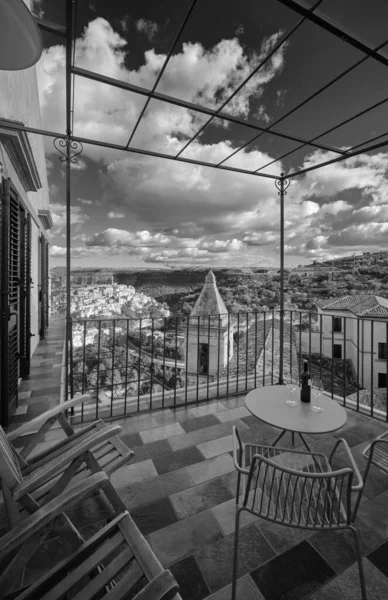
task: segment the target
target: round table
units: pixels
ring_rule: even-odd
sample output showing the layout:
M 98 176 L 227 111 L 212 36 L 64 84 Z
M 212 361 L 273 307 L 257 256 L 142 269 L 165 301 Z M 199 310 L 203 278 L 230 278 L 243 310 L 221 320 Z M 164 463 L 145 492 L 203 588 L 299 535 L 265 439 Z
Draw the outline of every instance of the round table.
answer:
M 287 431 L 291 432 L 294 441 L 294 432 L 298 434 L 309 451 L 311 450 L 302 434 L 320 434 L 332 432 L 341 428 L 346 422 L 347 418 L 346 411 L 335 401 L 324 394 L 319 397 L 319 405 L 323 408 L 323 412 L 317 413 L 311 410 L 312 403 L 304 403 L 300 401 L 300 394 L 299 387 L 294 393 L 293 398 L 298 401 L 297 406 L 288 406 L 285 401 L 290 398 L 290 393 L 285 385 L 274 385 L 257 388 L 248 393 L 245 399 L 245 404 L 248 410 L 256 417 L 264 422 L 282 430 L 272 445 L 276 444 Z

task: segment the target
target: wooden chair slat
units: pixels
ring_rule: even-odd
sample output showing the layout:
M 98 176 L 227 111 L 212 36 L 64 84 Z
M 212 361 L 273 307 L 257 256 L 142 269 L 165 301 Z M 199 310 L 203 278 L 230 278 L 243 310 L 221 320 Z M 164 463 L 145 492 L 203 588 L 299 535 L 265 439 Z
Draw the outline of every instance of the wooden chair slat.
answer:
M 49 481 L 51 477 L 56 477 L 61 469 L 74 460 L 74 458 L 95 445 L 101 441 L 101 437 L 107 439 L 110 434 L 114 435 L 122 429 L 117 426 L 112 426 L 102 431 L 98 431 L 85 440 L 79 439 L 77 444 L 66 450 L 59 456 L 48 462 L 42 467 L 38 468 L 27 477 L 21 484 L 16 487 L 14 492 L 19 496 L 32 490 Z
M 80 432 L 65 438 L 59 442 L 53 444 L 51 448 L 49 448 L 38 454 L 28 459 L 28 466 L 22 470 L 23 475 L 26 475 L 30 472 L 42 466 L 57 456 L 62 454 L 64 449 L 69 449 L 76 445 L 80 439 L 86 439 L 93 434 L 94 430 L 93 426 L 84 432 Z
M 130 568 L 129 563 L 133 558 L 133 554 L 130 549 L 127 547 L 123 549 L 122 553 L 111 561 L 108 565 L 100 566 L 100 573 L 93 578 L 90 583 L 75 596 L 72 600 L 92 600 L 102 589 L 107 587 L 110 582 L 114 582 L 114 578 L 125 568 Z M 142 574 L 140 570 L 140 578 L 141 578 Z M 139 568 L 138 565 L 135 566 L 139 569 Z
M 87 556 L 82 561 L 82 554 L 79 558 L 80 564 L 71 570 L 69 568 L 69 573 L 56 585 L 50 589 L 51 590 L 42 596 L 42 600 L 58 600 L 63 597 L 73 588 L 76 583 L 89 574 L 113 552 L 123 544 L 123 537 L 119 531 L 106 540 L 91 554 L 87 552 L 82 553 Z
M 103 468 L 104 471 L 109 475 L 110 475 L 129 462 L 127 457 L 118 457 L 118 458 L 108 464 L 106 464 Z M 132 453 L 131 457 L 133 457 L 135 453 Z
M 35 593 L 40 600 L 39 594 L 41 589 L 50 589 L 55 586 L 67 576 L 70 571 L 80 565 L 84 559 L 96 551 L 100 546 L 103 543 L 112 536 L 112 531 L 117 528 L 118 523 L 126 517 L 126 513 L 122 513 L 113 519 L 109 524 L 105 526 L 88 540 L 83 545 L 57 564 L 53 569 L 37 582 L 24 591 L 16 600 L 24 600 L 33 598 Z M 80 490 L 84 487 L 80 485 Z
M 115 437 L 110 440 L 112 445 L 116 448 L 119 453 L 123 455 L 127 454 L 131 451 L 130 450 L 126 444 L 117 436 Z M 103 421 L 101 420 L 97 422 L 96 422 L 95 426 L 100 429 L 102 429 L 108 425 Z
M 118 524 L 119 528 L 127 542 L 131 547 L 135 557 L 141 568 L 148 580 L 151 580 L 159 574 L 163 569 L 159 561 L 132 519 L 128 513 L 128 516 Z
M 114 588 L 107 593 L 104 597 L 104 600 L 123 600 L 128 597 L 131 590 L 144 576 L 143 572 L 137 562 L 133 562 L 128 570 L 122 578 L 117 583 Z M 136 596 L 132 599 L 135 600 Z M 151 597 L 149 600 L 153 600 Z
M 0 476 L 9 489 L 13 489 L 14 487 L 22 482 L 22 476 L 17 456 L 8 440 L 4 430 L 0 426 Z
M 180 597 L 177 593 L 179 586 L 169 570 L 165 570 L 145 586 L 136 596 L 133 600 L 179 600 Z

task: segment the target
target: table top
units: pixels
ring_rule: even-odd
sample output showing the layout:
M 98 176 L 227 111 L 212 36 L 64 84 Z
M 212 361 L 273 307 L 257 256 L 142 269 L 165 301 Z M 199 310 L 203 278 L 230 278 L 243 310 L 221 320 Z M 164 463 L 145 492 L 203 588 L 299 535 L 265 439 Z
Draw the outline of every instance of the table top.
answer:
M 296 406 L 289 406 L 284 402 L 291 397 L 286 385 L 273 385 L 258 388 L 248 393 L 245 399 L 245 405 L 252 414 L 261 420 L 276 427 L 297 433 L 314 434 L 331 432 L 340 429 L 346 422 L 347 418 L 346 411 L 334 400 L 323 394 L 319 397 L 319 406 L 323 407 L 323 412 L 317 413 L 311 410 L 313 398 L 310 403 L 300 402 L 300 392 L 299 387 L 294 393 L 293 398 L 299 402 Z

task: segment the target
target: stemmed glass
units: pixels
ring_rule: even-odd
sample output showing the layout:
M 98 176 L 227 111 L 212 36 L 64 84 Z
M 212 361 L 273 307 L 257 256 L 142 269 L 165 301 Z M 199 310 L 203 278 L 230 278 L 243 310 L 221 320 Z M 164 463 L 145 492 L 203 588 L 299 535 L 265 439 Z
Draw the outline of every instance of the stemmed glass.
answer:
M 290 374 L 286 376 L 285 380 L 288 391 L 290 395 L 290 398 L 286 400 L 286 404 L 290 406 L 295 406 L 299 403 L 294 398 L 294 394 L 298 387 L 297 381 L 293 380 L 293 379 L 291 374 Z
M 311 407 L 311 410 L 318 413 L 323 412 L 323 408 L 319 406 L 319 399 L 323 391 L 323 386 L 322 381 L 321 379 L 313 378 L 311 382 L 312 384 L 312 390 L 311 390 L 314 400 L 314 402 Z

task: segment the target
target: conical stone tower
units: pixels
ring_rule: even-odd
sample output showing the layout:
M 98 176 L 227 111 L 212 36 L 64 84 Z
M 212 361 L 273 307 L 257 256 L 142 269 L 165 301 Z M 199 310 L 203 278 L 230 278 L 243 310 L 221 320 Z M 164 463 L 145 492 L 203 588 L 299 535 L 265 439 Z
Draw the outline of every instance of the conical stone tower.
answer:
M 204 285 L 189 318 L 187 349 L 187 364 L 188 372 L 206 375 L 217 375 L 218 371 L 224 368 L 233 355 L 233 325 L 230 320 L 229 314 L 217 288 L 216 279 L 211 269 L 206 276 Z

